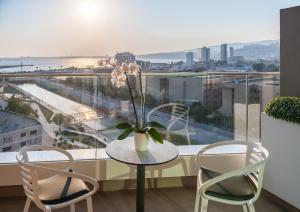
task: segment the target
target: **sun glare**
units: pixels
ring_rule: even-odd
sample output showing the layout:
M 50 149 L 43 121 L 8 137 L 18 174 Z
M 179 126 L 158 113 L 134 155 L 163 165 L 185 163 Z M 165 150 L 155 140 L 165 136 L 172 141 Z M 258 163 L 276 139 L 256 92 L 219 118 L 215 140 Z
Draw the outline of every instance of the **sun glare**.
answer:
M 97 16 L 100 11 L 98 10 L 100 9 L 98 5 L 93 1 L 84 1 L 81 6 L 81 12 L 83 16 L 89 20 L 93 19 Z

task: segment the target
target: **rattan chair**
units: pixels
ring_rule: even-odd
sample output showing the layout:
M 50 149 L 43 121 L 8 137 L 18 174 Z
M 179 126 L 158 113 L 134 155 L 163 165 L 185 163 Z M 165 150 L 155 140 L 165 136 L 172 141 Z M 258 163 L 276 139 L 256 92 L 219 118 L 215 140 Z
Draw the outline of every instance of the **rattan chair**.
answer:
M 269 155 L 268 151 L 258 143 L 231 141 L 233 142 L 222 142 L 210 145 L 201 150 L 196 157 L 196 162 L 199 168 L 199 171 L 197 181 L 197 188 L 194 212 L 198 212 L 200 199 L 201 197 L 201 212 L 207 212 L 208 204 L 209 201 L 213 201 L 226 204 L 235 205 L 239 205 L 243 207 L 244 212 L 256 212 L 253 204 L 259 197 L 262 187 L 264 171 Z M 219 163 L 218 165 L 222 167 L 222 161 L 214 162 L 214 155 L 219 155 L 211 151 L 220 147 L 224 149 L 228 148 L 230 146 L 242 145 L 244 149 L 244 153 L 241 156 L 240 161 L 236 161 L 240 165 L 231 170 L 221 173 L 204 166 L 204 160 L 211 160 L 211 163 Z M 224 158 L 223 163 L 226 163 Z M 233 164 L 232 160 L 230 163 Z
M 98 189 L 98 183 L 96 179 L 77 173 L 72 170 L 73 158 L 70 153 L 62 149 L 49 146 L 35 145 L 22 148 L 18 153 L 16 157 L 20 167 L 22 181 L 24 190 L 27 197 L 24 209 L 24 212 L 29 212 L 30 202 L 34 202 L 36 206 L 46 212 L 50 212 L 54 209 L 70 206 L 71 212 L 75 212 L 75 203 L 76 203 L 82 200 L 87 200 L 87 212 L 93 212 L 92 201 L 92 196 Z M 36 163 L 30 162 L 30 152 L 39 150 L 44 151 L 44 150 L 53 152 L 54 151 L 62 154 L 66 156 L 68 160 L 66 161 L 67 167 L 63 170 L 56 169 L 47 167 Z M 42 173 L 49 175 L 51 177 L 43 178 L 41 177 Z

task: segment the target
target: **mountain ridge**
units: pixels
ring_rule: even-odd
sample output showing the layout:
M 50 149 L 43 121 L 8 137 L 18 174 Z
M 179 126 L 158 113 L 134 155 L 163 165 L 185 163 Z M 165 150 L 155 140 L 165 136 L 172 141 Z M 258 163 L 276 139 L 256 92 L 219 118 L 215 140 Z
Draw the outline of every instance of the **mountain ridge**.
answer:
M 235 56 L 242 56 L 246 59 L 250 60 L 261 59 L 279 59 L 279 40 L 275 40 L 267 40 L 248 42 L 241 42 L 227 43 L 228 47 L 228 52 L 230 47 L 234 47 Z M 137 55 L 137 58 L 146 60 L 149 59 L 167 59 L 180 60 L 184 60 L 187 52 L 194 52 L 194 58 L 200 58 L 200 48 L 194 48 L 194 49 L 175 51 L 169 52 L 153 53 L 147 54 Z M 220 55 L 220 44 L 217 45 L 206 46 L 211 49 L 211 59 L 219 59 Z

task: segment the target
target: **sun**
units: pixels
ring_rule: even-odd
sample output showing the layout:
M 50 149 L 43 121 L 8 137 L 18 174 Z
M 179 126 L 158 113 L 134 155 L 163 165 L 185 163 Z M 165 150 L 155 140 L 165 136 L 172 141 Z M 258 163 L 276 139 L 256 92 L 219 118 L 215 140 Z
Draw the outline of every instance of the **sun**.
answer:
M 99 8 L 97 4 L 93 1 L 88 0 L 83 2 L 82 1 L 81 8 L 81 12 L 83 16 L 89 20 L 94 19 L 97 15 L 99 11 Z

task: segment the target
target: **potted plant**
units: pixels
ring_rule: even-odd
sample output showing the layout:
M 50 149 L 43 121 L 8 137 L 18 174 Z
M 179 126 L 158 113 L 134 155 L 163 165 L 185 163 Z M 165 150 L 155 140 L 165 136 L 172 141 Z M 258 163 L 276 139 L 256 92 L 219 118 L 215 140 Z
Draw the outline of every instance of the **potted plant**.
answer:
M 163 139 L 162 135 L 158 132 L 158 128 L 166 129 L 164 126 L 157 122 L 151 121 L 146 124 L 145 117 L 145 99 L 142 87 L 142 71 L 140 66 L 136 63 L 122 63 L 121 65 L 117 65 L 116 61 L 113 59 L 105 59 L 98 62 L 100 67 L 105 67 L 109 66 L 114 68 L 111 74 L 111 80 L 112 84 L 118 88 L 122 87 L 127 85 L 130 96 L 130 100 L 133 108 L 135 119 L 135 123 L 131 124 L 127 122 L 120 123 L 116 125 L 116 128 L 122 130 L 122 133 L 118 137 L 119 140 L 122 140 L 126 138 L 132 133 L 134 133 L 134 137 L 135 147 L 137 151 L 146 151 L 148 147 L 149 141 L 150 136 L 154 142 L 163 143 Z M 141 110 L 140 117 L 139 119 L 136 106 L 136 103 L 133 96 L 133 92 L 128 78 L 129 74 L 139 79 L 140 97 L 140 106 Z
M 299 181 L 300 171 L 299 165 L 300 157 L 299 151 L 300 147 L 300 98 L 294 97 L 276 97 L 265 106 L 265 113 L 262 113 L 261 120 L 261 143 L 267 148 L 270 153 L 270 159 L 266 167 L 265 173 L 264 188 L 287 202 L 299 208 L 300 208 L 300 204 L 299 200 L 300 194 L 300 185 Z

